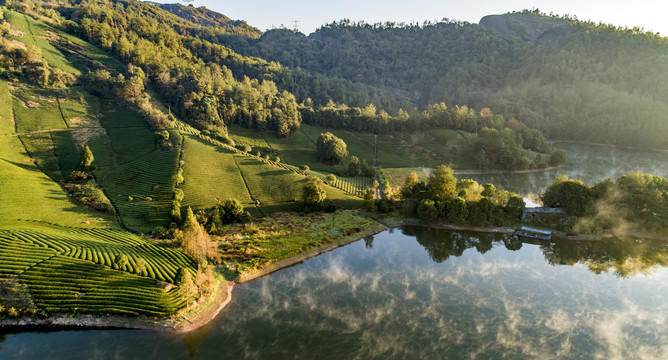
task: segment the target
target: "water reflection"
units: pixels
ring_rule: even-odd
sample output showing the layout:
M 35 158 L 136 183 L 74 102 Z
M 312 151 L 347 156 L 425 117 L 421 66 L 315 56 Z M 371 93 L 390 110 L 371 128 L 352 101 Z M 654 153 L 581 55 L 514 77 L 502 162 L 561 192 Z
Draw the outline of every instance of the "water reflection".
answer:
M 11 334 L 2 345 L 0 359 L 271 359 L 294 358 L 298 359 L 513 358 L 569 359 L 592 358 L 663 358 L 668 351 L 668 271 L 665 264 L 666 249 L 653 242 L 639 242 L 635 248 L 626 242 L 614 242 L 610 251 L 601 243 L 559 243 L 538 245 L 519 242 L 513 235 L 471 234 L 413 227 L 407 227 L 348 245 L 260 279 L 236 286 L 231 303 L 207 328 L 180 335 L 167 335 L 144 331 L 94 331 Z M 589 264 L 620 264 L 631 259 L 652 272 L 623 277 L 605 272 L 593 273 Z
M 668 267 L 668 242 L 660 240 L 616 239 L 607 239 L 602 241 L 580 242 L 556 242 L 540 247 L 547 261 L 553 265 L 566 265 L 583 264 L 594 273 L 599 274 L 604 271 L 613 273 L 617 276 L 624 278 L 641 274 L 648 274 L 660 267 Z
M 569 265 L 582 264 L 597 275 L 603 272 L 611 272 L 622 278 L 642 274 L 649 274 L 658 267 L 668 267 L 668 244 L 664 240 L 639 239 L 627 238 L 623 239 L 614 238 L 595 241 L 577 241 L 565 240 L 541 243 L 537 243 L 549 264 L 554 265 Z M 521 249 L 523 243 L 515 235 L 503 234 L 452 232 L 415 226 L 408 226 L 401 229 L 404 235 L 414 236 L 417 242 L 425 249 L 432 260 L 437 263 L 446 262 L 451 256 L 460 257 L 468 249 L 475 249 L 479 254 L 484 254 L 491 250 L 495 243 L 502 243 L 507 250 L 516 251 Z

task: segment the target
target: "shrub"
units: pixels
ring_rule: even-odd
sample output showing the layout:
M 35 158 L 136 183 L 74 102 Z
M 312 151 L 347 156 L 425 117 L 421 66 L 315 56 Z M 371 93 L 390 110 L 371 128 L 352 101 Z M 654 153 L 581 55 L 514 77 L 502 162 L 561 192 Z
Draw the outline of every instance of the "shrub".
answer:
M 70 180 L 72 181 L 76 181 L 87 180 L 91 178 L 91 176 L 87 173 L 83 171 L 81 171 L 75 170 L 70 173 Z

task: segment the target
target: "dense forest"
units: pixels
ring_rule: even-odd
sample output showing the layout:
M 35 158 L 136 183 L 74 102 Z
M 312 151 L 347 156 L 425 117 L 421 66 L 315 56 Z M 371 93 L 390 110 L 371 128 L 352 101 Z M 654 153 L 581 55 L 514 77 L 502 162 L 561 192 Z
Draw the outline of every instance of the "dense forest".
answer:
M 514 169 L 547 166 L 547 161 L 533 155 L 525 156 L 525 151 L 534 151 L 550 155 L 551 148 L 535 145 L 546 141 L 538 131 L 531 131 L 521 122 L 513 129 L 518 135 L 507 137 L 512 141 L 493 146 L 484 144 L 484 139 L 476 140 L 475 135 L 487 128 L 491 131 L 512 128 L 519 120 L 494 114 L 488 107 L 477 110 L 464 106 L 449 106 L 442 102 L 420 108 L 411 105 L 408 97 L 398 95 L 371 84 L 367 85 L 327 74 L 312 74 L 300 69 L 291 70 L 276 62 L 268 62 L 259 58 L 240 55 L 221 43 L 233 38 L 244 39 L 236 45 L 257 39 L 257 31 L 242 22 L 236 22 L 203 10 L 194 11 L 192 7 L 168 6 L 160 7 L 136 1 L 85 1 L 47 3 L 38 6 L 27 2 L 14 3 L 13 7 L 91 42 L 112 53 L 126 68 L 119 71 L 95 62 L 89 63 L 78 80 L 97 96 L 118 96 L 142 110 L 155 128 L 168 128 L 173 120 L 154 110 L 144 91 L 154 91 L 173 114 L 199 129 L 207 131 L 228 143 L 227 127 L 234 123 L 262 131 L 273 131 L 280 137 L 288 137 L 299 129 L 302 120 L 309 124 L 333 128 L 376 133 L 389 133 L 399 131 L 422 131 L 434 128 L 449 128 L 474 133 L 470 142 L 480 168 L 499 168 Z M 498 161 L 490 154 L 510 149 L 517 161 Z M 59 49 L 66 52 L 70 44 L 56 38 Z M 187 20 L 175 16 L 162 8 L 173 11 Z
M 325 25 L 309 36 L 287 29 L 271 29 L 259 37 L 246 35 L 211 37 L 212 41 L 227 45 L 240 54 L 276 61 L 298 73 L 303 71 L 338 79 L 342 78 L 377 88 L 410 101 L 411 105 L 421 110 L 431 104 L 443 102 L 479 108 L 486 107 L 508 118 L 514 117 L 532 127 L 539 129 L 549 138 L 582 140 L 628 146 L 668 148 L 668 139 L 661 135 L 668 131 L 665 115 L 668 110 L 668 86 L 664 78 L 668 71 L 668 41 L 657 34 L 647 33 L 638 28 L 630 29 L 543 14 L 538 11 L 505 14 L 482 25 L 446 20 L 437 23 L 411 24 L 383 23 L 376 24 L 356 23 L 346 20 Z M 393 99 L 381 104 L 374 98 L 368 97 L 375 105 L 393 114 L 401 107 L 410 114 L 409 107 Z M 329 97 L 338 103 L 354 104 L 332 92 Z M 326 98 L 311 96 L 317 105 L 322 105 Z M 304 95 L 301 91 L 292 91 L 300 101 Z

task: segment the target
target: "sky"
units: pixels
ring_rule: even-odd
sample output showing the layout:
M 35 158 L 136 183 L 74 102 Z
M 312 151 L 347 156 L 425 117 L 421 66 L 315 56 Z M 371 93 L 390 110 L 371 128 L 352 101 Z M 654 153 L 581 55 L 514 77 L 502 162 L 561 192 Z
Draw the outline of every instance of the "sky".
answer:
M 526 9 L 538 9 L 544 13 L 560 15 L 568 14 L 582 20 L 589 20 L 618 26 L 641 27 L 646 31 L 659 32 L 663 37 L 668 36 L 668 0 L 467 0 L 331 0 L 327 1 L 309 0 L 189 0 L 195 7 L 203 6 L 223 14 L 235 20 L 243 20 L 263 31 L 282 25 L 291 29 L 295 27 L 294 21 L 298 21 L 297 26 L 299 31 L 309 34 L 322 25 L 346 18 L 355 21 L 363 20 L 369 23 L 392 21 L 408 23 L 439 20 L 446 18 L 476 23 L 485 15 L 498 14 Z M 157 1 L 167 3 L 181 2 L 187 4 L 184 0 Z

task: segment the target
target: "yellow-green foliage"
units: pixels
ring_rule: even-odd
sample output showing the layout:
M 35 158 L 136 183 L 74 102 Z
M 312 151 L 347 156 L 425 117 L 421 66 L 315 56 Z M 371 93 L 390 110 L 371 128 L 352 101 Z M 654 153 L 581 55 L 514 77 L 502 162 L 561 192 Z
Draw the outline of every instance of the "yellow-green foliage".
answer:
M 50 179 L 32 163 L 17 136 L 0 136 L 0 224 L 13 224 L 17 219 L 45 221 L 73 226 L 81 226 L 85 223 L 98 226 L 103 225 L 117 226 L 113 218 L 83 209 L 74 204 L 60 187 Z
M 13 121 L 13 100 L 10 93 L 8 84 L 5 80 L 0 80 L 0 136 L 9 134 L 13 133 L 15 129 Z
M 222 235 L 214 240 L 219 240 L 222 258 L 225 264 L 239 270 L 243 271 L 265 266 L 274 261 L 290 257 L 317 247 L 333 243 L 344 243 L 381 230 L 385 227 L 372 220 L 358 216 L 358 211 L 344 211 L 335 213 L 323 214 L 308 214 L 282 213 L 261 219 L 253 223 L 242 225 L 225 226 L 221 231 Z
M 244 181 L 235 162 L 233 151 L 214 146 L 192 135 L 186 135 L 183 149 L 184 173 L 185 182 L 183 188 L 185 195 L 183 205 L 190 206 L 194 209 L 207 208 L 230 199 L 236 199 L 240 201 L 246 210 L 255 216 L 260 215 L 246 188 Z
M 306 183 L 306 177 L 284 169 L 279 167 L 270 165 L 253 158 L 241 155 L 235 155 L 236 160 L 243 176 L 247 183 L 253 198 L 260 201 L 260 207 L 265 215 L 271 213 L 279 211 L 289 211 L 301 208 L 302 191 L 303 187 Z M 336 188 L 325 186 L 325 190 L 327 194 L 327 199 L 333 200 L 339 206 L 347 207 L 359 205 L 360 199 L 350 195 Z
M 0 230 L 0 277 L 18 276 L 19 281 L 27 285 L 31 296 L 38 310 L 49 312 L 79 312 L 161 316 L 172 314 L 185 305 L 177 290 L 165 291 L 155 286 L 157 280 L 174 283 L 177 270 L 184 267 L 194 274 L 195 263 L 177 250 L 158 246 L 128 233 L 106 229 L 66 228 L 25 223 L 30 229 L 14 228 L 10 230 Z M 118 254 L 126 255 L 128 262 L 121 270 L 112 262 Z M 137 261 L 145 263 L 141 272 L 136 265 Z

